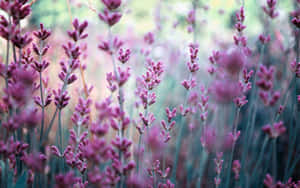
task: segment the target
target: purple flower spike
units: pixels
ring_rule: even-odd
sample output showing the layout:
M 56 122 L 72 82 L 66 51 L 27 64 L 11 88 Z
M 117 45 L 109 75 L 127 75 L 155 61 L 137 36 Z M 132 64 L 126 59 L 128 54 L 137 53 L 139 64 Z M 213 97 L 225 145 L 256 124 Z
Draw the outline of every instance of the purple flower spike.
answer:
M 72 31 L 68 31 L 68 34 L 70 38 L 74 40 L 74 42 L 76 42 L 81 39 L 84 39 L 88 37 L 88 34 L 83 32 L 87 29 L 88 23 L 89 22 L 85 21 L 81 23 L 80 23 L 78 19 L 77 18 L 72 22 L 73 26 L 73 30 Z
M 102 13 L 98 13 L 100 14 L 98 15 L 100 19 L 101 20 L 110 26 L 110 27 L 114 25 L 119 22 L 122 16 L 122 14 L 118 12 L 110 12 L 109 10 L 105 9 Z
M 32 39 L 29 35 L 30 34 L 26 33 L 23 35 L 22 36 L 19 32 L 17 35 L 16 33 L 12 39 L 13 44 L 17 47 L 21 49 L 25 47 L 29 44 L 31 43 Z
M 36 31 L 32 34 L 36 35 L 34 36 L 41 40 L 45 40 L 51 35 L 51 31 L 46 29 L 44 29 L 44 26 L 41 22 L 40 27 L 40 29 Z
M 262 129 L 265 133 L 269 135 L 269 137 L 274 138 L 276 138 L 285 133 L 286 129 L 282 121 L 279 122 L 275 123 L 274 122 L 273 126 L 269 125 L 269 124 L 264 126 Z
M 101 0 L 103 4 L 108 8 L 106 9 L 113 10 L 118 9 L 120 6 L 122 2 L 121 0 Z
M 127 49 L 126 51 L 122 49 L 119 50 L 119 55 L 118 59 L 121 63 L 125 64 L 130 58 L 131 51 L 129 50 L 131 49 Z
M 57 108 L 62 109 L 67 106 L 70 98 L 68 95 L 68 92 L 66 91 L 62 92 L 61 89 L 56 90 L 58 91 L 53 90 L 54 98 L 54 102 L 57 107 Z

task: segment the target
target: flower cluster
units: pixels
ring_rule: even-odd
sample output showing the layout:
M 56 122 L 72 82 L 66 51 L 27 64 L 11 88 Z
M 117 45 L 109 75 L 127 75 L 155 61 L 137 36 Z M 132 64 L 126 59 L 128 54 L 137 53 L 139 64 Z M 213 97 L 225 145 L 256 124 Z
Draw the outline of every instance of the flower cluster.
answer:
M 264 12 L 272 19 L 276 18 L 279 14 L 277 10 L 275 10 L 276 8 L 277 0 L 267 0 L 267 6 L 264 6 L 262 7 Z
M 243 31 L 246 29 L 246 25 L 244 25 L 245 17 L 245 13 L 243 5 L 238 12 L 236 14 L 236 21 L 235 27 L 237 31 L 237 35 L 234 35 L 233 38 L 236 46 L 240 46 L 242 47 L 245 54 L 249 55 L 251 54 L 251 50 L 247 47 L 247 38 L 243 35 Z
M 214 160 L 215 166 L 216 164 L 215 171 L 217 175 L 214 179 L 214 184 L 215 182 L 216 187 L 220 187 L 219 186 L 221 182 L 220 174 L 221 174 L 223 164 L 224 160 L 222 159 L 223 155 L 222 151 L 221 153 L 217 153 L 217 157 Z
M 122 14 L 116 10 L 121 6 L 121 0 L 102 0 L 102 2 L 105 6 L 105 9 L 98 15 L 100 19 L 104 22 L 109 26 L 111 27 L 117 23 L 118 23 L 122 16 Z
M 138 126 L 138 130 L 142 130 L 140 132 L 146 127 L 150 126 L 153 121 L 154 117 L 152 113 L 146 113 L 148 108 L 156 102 L 156 95 L 154 91 L 153 90 L 159 85 L 161 81 L 161 77 L 164 70 L 163 69 L 163 64 L 160 62 L 155 62 L 150 60 L 148 61 L 147 62 L 147 69 L 146 73 L 141 76 L 143 77 L 139 77 L 137 81 L 138 87 L 137 85 L 136 95 L 138 95 L 140 102 L 145 110 L 144 114 L 140 113 L 140 117 L 142 121 L 143 125 L 142 127 Z
M 165 143 L 169 141 L 171 138 L 170 132 L 174 126 L 176 122 L 173 120 L 172 122 L 172 120 L 176 115 L 176 111 L 177 111 L 175 107 L 173 110 L 171 110 L 168 108 L 166 108 L 167 120 L 167 122 L 163 120 L 161 121 L 161 125 L 163 129 L 162 128 L 161 134 L 164 138 L 164 141 Z
M 272 125 L 273 126 L 269 125 L 269 124 L 262 127 L 263 132 L 264 132 L 271 138 L 276 138 L 285 133 L 286 131 L 286 127 L 285 127 L 283 122 L 281 121 L 279 122 L 277 122 Z
M 276 104 L 280 97 L 281 96 L 279 91 L 275 91 L 273 90 L 274 74 L 275 68 L 271 66 L 272 67 L 267 68 L 266 66 L 262 65 L 259 68 L 257 75 L 259 78 L 259 79 L 256 83 L 260 90 L 259 93 L 260 98 L 261 98 L 265 105 L 270 106 L 272 106 Z
M 276 182 L 270 174 L 266 174 L 266 176 L 263 182 L 266 187 L 269 188 L 296 188 L 300 186 L 300 182 L 299 181 L 297 182 L 293 182 L 291 178 L 285 183 L 284 183 L 280 181 Z
M 98 47 L 103 53 L 102 59 L 105 64 L 104 84 L 100 81 L 93 85 L 89 82 L 92 76 L 85 63 L 91 61 L 90 45 L 93 32 L 88 32 L 97 26 L 90 19 L 90 23 L 72 18 L 71 29 L 62 35 L 56 28 L 49 29 L 41 23 L 31 30 L 32 23 L 40 18 L 33 16 L 29 21 L 31 10 L 41 5 L 34 0 L 0 0 L 0 36 L 6 46 L 0 56 L 0 77 L 2 81 L 0 96 L 0 187 L 46 187 L 69 188 L 110 187 L 163 188 L 215 186 L 220 187 L 259 187 L 264 185 L 269 188 L 283 187 L 292 188 L 300 188 L 300 181 L 294 181 L 291 177 L 298 178 L 297 168 L 299 164 L 299 111 L 297 107 L 300 103 L 299 87 L 300 67 L 299 59 L 300 55 L 299 36 L 300 21 L 299 0 L 294 2 L 294 11 L 289 15 L 290 29 L 282 27 L 274 18 L 278 16 L 278 12 L 285 11 L 282 7 L 277 6 L 277 0 L 268 0 L 262 11 L 268 16 L 260 36 L 252 32 L 244 33 L 247 26 L 246 15 L 252 12 L 242 5 L 234 15 L 232 27 L 228 31 L 232 32 L 234 41 L 220 39 L 220 35 L 212 39 L 213 45 L 217 50 L 213 50 L 206 63 L 200 64 L 207 51 L 210 40 L 201 38 L 199 32 L 210 31 L 212 22 L 206 22 L 210 27 L 204 30 L 205 25 L 197 19 L 207 14 L 208 6 L 193 0 L 191 9 L 185 18 L 176 20 L 176 25 L 188 25 L 188 31 L 193 33 L 193 43 L 186 45 L 185 36 L 174 38 L 173 34 L 166 39 L 165 11 L 161 11 L 169 2 L 158 1 L 155 11 L 156 28 L 142 36 L 136 36 L 135 32 L 125 33 L 120 37 L 112 27 L 119 23 L 122 15 L 133 13 L 124 6 L 131 3 L 120 0 L 101 0 L 102 9 L 98 15 L 107 30 L 107 38 L 100 36 L 101 41 Z M 180 34 L 181 27 L 173 27 L 174 35 Z M 51 77 L 55 73 L 56 63 L 59 69 L 56 80 Z M 91 3 L 87 2 L 85 6 L 97 12 Z M 291 30 L 295 41 L 284 43 L 292 39 L 288 34 Z M 59 49 L 56 39 L 58 32 L 60 36 Z M 279 29 L 268 23 L 270 18 Z M 224 9 L 220 9 L 219 14 L 227 14 Z M 72 0 L 69 4 L 70 11 L 74 4 Z M 185 53 L 181 49 L 185 44 L 187 48 Z M 202 70 L 208 65 L 208 72 Z M 170 3 L 170 13 L 174 13 Z M 290 71 L 286 71 L 286 66 L 290 66 Z M 125 23 L 120 29 L 129 26 Z M 185 66 L 186 71 L 179 71 Z M 279 164 L 279 159 L 285 159 Z

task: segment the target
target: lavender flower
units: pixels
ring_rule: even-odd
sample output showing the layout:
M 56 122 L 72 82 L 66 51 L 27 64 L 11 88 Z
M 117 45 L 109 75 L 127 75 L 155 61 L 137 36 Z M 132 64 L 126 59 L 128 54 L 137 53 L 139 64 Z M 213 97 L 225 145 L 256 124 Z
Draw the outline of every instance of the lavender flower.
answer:
M 114 10 L 119 8 L 121 4 L 122 1 L 120 0 L 101 0 L 104 5 L 110 10 Z
M 285 133 L 286 129 L 282 121 L 278 122 L 277 122 L 272 125 L 272 126 L 268 124 L 268 125 L 263 126 L 262 130 L 267 134 L 268 134 L 268 136 L 272 138 L 276 138 Z

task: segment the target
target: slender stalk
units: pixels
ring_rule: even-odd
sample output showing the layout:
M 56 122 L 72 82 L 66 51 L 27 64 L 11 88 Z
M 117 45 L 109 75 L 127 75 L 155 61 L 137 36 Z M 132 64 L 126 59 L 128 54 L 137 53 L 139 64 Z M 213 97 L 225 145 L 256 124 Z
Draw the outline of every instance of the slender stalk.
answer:
M 117 70 L 117 68 L 115 60 L 114 53 L 112 45 L 112 34 L 111 27 L 109 27 L 109 45 L 111 49 L 111 57 L 113 65 L 115 75 L 116 75 L 118 83 L 120 80 L 120 76 Z M 121 112 L 124 112 L 124 97 L 123 90 L 122 86 L 119 86 L 118 93 L 119 95 L 118 100 Z M 122 127 L 122 123 L 123 119 L 122 118 L 119 122 L 119 137 L 122 139 L 124 136 L 124 131 Z M 124 183 L 125 177 L 124 178 L 122 174 L 121 176 L 120 185 L 118 185 L 122 188 Z M 121 151 L 119 153 L 119 158 L 123 164 L 124 158 Z
M 141 148 L 142 142 L 142 138 L 143 134 L 140 134 L 138 148 L 138 153 L 139 151 L 140 153 L 140 146 Z M 148 115 L 148 100 L 147 102 L 144 113 L 144 117 L 147 117 Z M 138 156 L 137 161 L 138 166 L 140 162 L 140 158 L 139 154 L 141 154 L 139 153 Z M 147 100 L 149 97 L 149 90 L 147 87 Z M 147 130 L 148 128 L 149 130 L 149 125 L 147 125 Z M 137 168 L 137 172 L 139 172 L 139 168 Z M 148 130 L 147 131 L 146 133 L 148 134 Z M 146 152 L 146 151 L 147 150 L 143 151 Z
M 233 157 L 236 143 L 236 141 L 235 139 L 232 146 L 232 148 L 229 159 L 228 164 L 227 172 L 226 174 L 225 187 L 229 187 L 230 183 L 231 169 Z M 234 139 L 236 138 L 238 124 L 240 112 L 240 108 L 238 107 L 234 124 L 234 128 L 233 133 Z
M 142 134 L 140 134 L 138 144 L 138 148 L 137 163 L 136 172 L 139 173 L 139 169 L 140 155 L 140 151 L 142 136 Z
M 182 143 L 183 135 L 185 131 L 185 127 L 184 122 L 185 118 L 183 117 L 181 117 L 181 121 L 179 125 L 180 125 L 179 134 L 176 141 L 176 146 L 175 153 L 174 166 L 172 172 L 171 180 L 174 182 L 175 182 L 177 169 L 178 162 L 179 156 L 180 151 Z M 188 98 L 190 91 L 189 89 L 186 94 L 184 103 L 183 108 L 185 108 L 188 102 Z M 192 78 L 192 73 L 190 73 L 190 77 L 189 80 L 193 79 Z
M 197 26 L 196 22 L 197 24 L 196 18 L 197 20 L 197 5 L 198 1 L 197 3 L 198 0 L 193 0 L 192 5 L 193 3 L 193 7 L 195 18 L 195 23 L 192 25 L 193 29 L 193 43 L 196 44 L 197 40 Z
M 15 45 L 13 45 L 13 57 L 15 62 L 17 63 L 16 49 Z M 19 66 L 19 63 L 18 64 Z
M 174 169 L 172 170 L 172 174 L 171 178 L 174 183 L 176 179 L 176 175 L 178 162 L 180 150 L 181 148 L 182 140 L 184 132 L 185 125 L 184 124 L 184 119 L 182 116 L 180 124 L 179 135 L 176 141 L 177 141 L 176 143 L 175 156 L 174 165 Z
M 209 155 L 204 149 L 201 153 L 201 156 L 199 164 L 199 170 L 198 175 L 197 188 L 201 188 L 202 179 L 203 173 L 204 172 L 207 161 Z
M 48 130 L 47 128 L 46 133 L 41 143 L 42 145 L 42 142 L 48 139 L 48 136 L 54 123 L 57 113 L 59 110 L 57 106 L 56 109 L 54 113 L 48 126 Z M 63 83 L 61 90 L 62 92 L 60 93 L 63 93 L 67 88 L 67 80 L 68 80 L 71 73 L 70 72 L 69 70 L 66 75 L 66 77 Z M 73 59 L 68 60 L 71 62 L 72 60 Z
M 244 148 L 242 153 L 241 162 L 241 172 L 243 173 L 241 177 L 240 180 L 240 184 L 241 182 L 244 178 L 243 174 L 245 175 L 246 174 L 246 170 L 247 168 L 245 163 L 248 156 L 249 144 L 249 140 L 251 139 L 254 129 L 254 124 L 256 119 L 258 103 L 257 105 L 257 88 L 256 84 L 257 78 L 257 72 L 259 67 L 262 62 L 264 57 L 265 45 L 263 44 L 261 48 L 259 62 L 255 69 L 254 76 L 253 84 L 253 88 L 251 91 L 250 101 L 253 101 L 250 103 L 249 112 L 248 110 L 249 114 L 248 117 L 250 118 L 248 119 L 245 132 L 246 134 L 244 138 L 244 145 L 243 143 Z
M 289 134 L 293 134 L 289 136 L 289 141 L 288 154 L 288 158 L 287 163 L 285 167 L 285 175 L 284 180 L 287 180 L 288 176 L 287 176 L 291 161 L 292 161 L 292 155 L 294 152 L 294 147 L 296 143 L 297 134 L 299 130 L 299 125 L 298 127 L 296 123 L 293 118 L 291 124 Z M 296 101 L 296 99 L 293 103 L 293 109 L 292 107 L 293 112 L 293 116 L 291 117 L 294 117 L 297 109 L 296 108 L 296 104 L 295 106 Z M 296 124 L 295 129 L 294 128 L 294 123 Z M 296 96 L 293 97 L 296 98 Z
M 294 170 L 300 160 L 300 155 L 298 155 L 289 168 L 284 178 L 285 182 L 287 179 L 287 178 L 291 177 L 293 172 L 294 172 Z
M 291 135 L 293 136 L 289 136 L 291 143 L 289 142 L 290 143 L 288 149 L 288 158 L 287 163 L 285 169 L 285 175 L 284 180 L 287 180 L 288 177 L 287 174 L 290 164 L 290 163 L 292 159 L 292 155 L 294 150 L 294 146 L 297 139 L 297 133 L 299 129 L 299 126 L 297 126 L 297 118 L 299 110 L 297 107 L 297 79 L 295 75 L 294 76 L 293 83 L 294 87 L 294 91 L 292 97 L 292 108 L 293 114 L 291 123 L 290 128 L 292 129 L 288 132 L 293 134 Z M 296 58 L 296 62 L 299 62 L 300 56 L 300 48 L 299 44 L 300 36 L 298 32 L 295 37 L 295 44 Z M 295 129 L 294 131 L 293 125 L 295 123 Z M 299 32 L 298 28 L 297 31 Z M 295 116 L 296 113 L 296 118 Z
M 9 54 L 10 48 L 10 42 L 11 41 L 7 40 L 6 52 L 6 56 L 5 71 L 6 75 L 5 76 L 5 83 L 7 89 L 8 87 L 8 78 L 7 74 L 8 70 Z
M 117 78 L 118 83 L 120 80 L 120 76 L 117 70 L 117 66 L 115 60 L 115 58 L 113 50 L 112 41 L 113 43 L 112 38 L 112 34 L 111 27 L 109 27 L 109 32 L 108 36 L 109 40 L 109 44 L 111 49 L 111 58 L 113 66 L 114 72 Z M 118 91 L 119 96 L 118 99 L 118 100 L 121 112 L 124 112 L 124 98 L 123 89 L 120 85 Z M 119 126 L 119 136 L 122 138 L 124 135 L 124 131 L 121 126 L 121 123 Z
M 41 123 L 40 138 L 40 142 L 42 141 L 44 129 L 44 110 L 45 112 L 44 95 L 43 85 L 42 76 L 42 72 L 41 70 L 39 74 L 40 88 L 40 94 L 42 106 L 41 108 L 42 110 L 41 119 Z M 42 50 L 43 44 L 42 40 L 41 42 L 40 40 L 40 50 Z M 41 64 L 42 60 L 42 55 L 39 55 L 39 61 Z M 41 143 L 40 144 L 41 146 Z
M 5 169 L 4 173 L 6 174 L 4 174 L 5 180 L 4 179 L 5 184 L 4 182 L 4 187 L 8 187 L 8 180 L 9 166 L 8 159 L 6 159 L 5 162 Z
M 48 127 L 45 134 L 42 139 L 42 141 L 40 144 L 44 143 L 43 142 L 43 141 L 47 140 L 49 134 L 51 130 L 55 120 L 58 110 L 58 108 L 56 108 L 54 113 L 52 117 Z
M 61 113 L 61 109 L 59 109 L 58 114 L 58 141 L 60 153 L 63 153 L 63 131 L 62 126 Z M 60 158 L 60 168 L 61 168 L 63 172 L 65 172 L 64 159 L 62 158 Z
M 277 140 L 276 137 L 273 141 L 272 146 L 273 144 L 272 153 L 272 163 L 273 161 L 272 168 L 272 174 L 274 179 L 276 180 L 277 178 L 277 157 L 276 142 Z
M 61 109 L 59 109 L 58 114 L 58 127 L 59 141 L 59 148 L 61 153 L 63 153 L 63 140 L 62 136 L 63 138 L 62 133 L 62 128 L 61 113 Z
M 253 177 L 257 177 L 257 171 L 260 166 L 263 159 L 263 158 L 267 144 L 268 144 L 269 137 L 266 135 L 266 137 L 265 137 L 261 151 L 257 160 L 257 162 L 252 173 L 252 175 L 250 179 L 250 183 Z
M 40 93 L 42 104 L 42 108 L 41 106 L 42 111 L 41 118 L 41 123 L 40 138 L 40 142 L 42 141 L 44 129 L 44 113 L 45 109 L 44 102 L 43 85 L 42 80 L 42 72 L 39 73 L 40 81 Z

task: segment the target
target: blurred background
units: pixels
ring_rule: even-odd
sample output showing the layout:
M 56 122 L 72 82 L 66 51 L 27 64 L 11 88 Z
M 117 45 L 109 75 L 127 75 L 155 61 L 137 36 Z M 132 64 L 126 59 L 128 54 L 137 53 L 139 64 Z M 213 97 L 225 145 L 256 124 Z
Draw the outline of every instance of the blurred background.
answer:
M 145 72 L 145 52 L 150 52 L 151 58 L 157 61 L 162 61 L 166 70 L 161 84 L 157 89 L 157 103 L 151 107 L 151 111 L 158 116 L 157 119 L 162 119 L 164 115 L 164 110 L 166 106 L 174 107 L 183 102 L 184 89 L 180 84 L 182 80 L 187 78 L 188 71 L 186 65 L 189 58 L 188 45 L 192 42 L 194 37 L 199 45 L 199 58 L 201 70 L 198 75 L 200 83 L 207 85 L 211 78 L 207 72 L 208 64 L 208 58 L 213 50 L 225 50 L 233 46 L 233 40 L 235 17 L 235 13 L 241 5 L 240 0 L 211 0 L 199 1 L 199 6 L 196 17 L 196 29 L 194 33 L 189 31 L 189 25 L 187 21 L 187 16 L 193 7 L 192 0 L 123 0 L 121 11 L 123 15 L 120 22 L 112 28 L 112 33 L 124 41 L 124 48 L 129 48 L 133 52 L 129 64 L 131 68 L 131 78 L 126 85 L 125 102 L 130 116 L 137 116 L 138 112 L 131 107 L 135 102 L 135 92 L 136 78 Z M 65 57 L 61 47 L 68 39 L 66 31 L 71 28 L 71 23 L 74 18 L 81 20 L 87 20 L 89 24 L 88 30 L 89 36 L 81 46 L 85 49 L 85 57 L 81 62 L 87 66 L 84 76 L 86 84 L 94 86 L 91 98 L 95 101 L 100 101 L 110 95 L 106 81 L 106 73 L 113 70 L 110 57 L 104 52 L 98 49 L 99 41 L 108 39 L 108 27 L 98 18 L 98 14 L 104 8 L 100 0 L 36 0 L 33 4 L 31 17 L 22 24 L 27 31 L 36 29 L 42 23 L 53 32 L 49 42 L 51 52 L 47 57 L 51 64 L 46 74 L 49 79 L 48 89 L 56 89 L 59 83 L 58 74 L 60 70 L 59 62 Z M 278 2 L 279 17 L 271 25 L 275 32 L 271 34 L 278 53 L 290 47 L 293 39 L 288 21 L 289 12 L 293 10 L 292 1 L 284 0 Z M 246 26 L 245 35 L 248 39 L 250 49 L 257 50 L 258 36 L 264 29 L 264 15 L 261 7 L 266 2 L 262 0 L 245 0 Z M 72 127 L 70 118 L 79 94 L 79 89 L 83 88 L 83 78 L 81 77 L 70 89 L 73 102 L 65 112 L 64 121 L 69 121 Z M 150 46 L 144 43 L 144 35 L 151 31 L 154 35 L 154 44 Z M 249 66 L 257 62 L 256 55 L 249 61 Z M 47 110 L 50 119 L 54 107 Z M 5 57 L 3 48 L 0 53 Z

